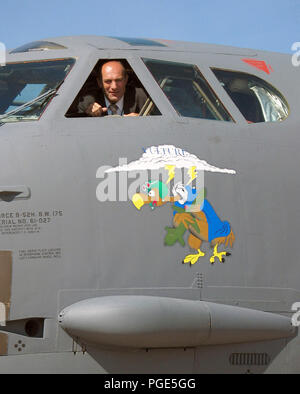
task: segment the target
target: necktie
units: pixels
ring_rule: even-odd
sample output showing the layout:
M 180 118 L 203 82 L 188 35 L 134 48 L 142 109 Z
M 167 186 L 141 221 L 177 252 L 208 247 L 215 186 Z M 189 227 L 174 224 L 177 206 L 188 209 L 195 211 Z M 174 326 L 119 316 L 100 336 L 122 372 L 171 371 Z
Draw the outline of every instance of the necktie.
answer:
M 112 115 L 117 115 L 118 113 L 118 106 L 115 104 L 111 104 L 109 107 L 109 108 L 111 111 Z

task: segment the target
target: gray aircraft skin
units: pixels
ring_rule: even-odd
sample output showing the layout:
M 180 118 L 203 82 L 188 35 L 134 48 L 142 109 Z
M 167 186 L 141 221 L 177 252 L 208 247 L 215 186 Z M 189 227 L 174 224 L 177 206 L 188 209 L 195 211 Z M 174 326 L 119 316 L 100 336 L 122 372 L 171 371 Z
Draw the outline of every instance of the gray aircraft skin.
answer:
M 5 82 L 12 74 L 3 70 L 13 64 L 49 63 L 69 59 L 64 82 L 48 93 L 42 104 L 39 100 L 18 111 L 30 98 L 2 110 L 0 117 L 0 232 L 1 240 L 0 263 L 1 271 L 0 302 L 5 305 L 6 321 L 0 327 L 0 373 L 169 373 L 173 374 L 230 373 L 300 373 L 300 339 L 297 326 L 297 305 L 300 301 L 300 250 L 299 245 L 300 223 L 300 161 L 298 67 L 293 66 L 290 55 L 221 46 L 159 40 L 142 40 L 89 36 L 44 39 L 7 55 L 6 66 L 0 68 L 0 95 L 11 86 Z M 116 116 L 96 117 L 65 116 L 97 63 L 109 59 L 125 59 L 159 111 L 155 115 L 133 117 Z M 168 74 L 163 81 L 157 81 L 148 64 L 160 64 L 155 60 L 200 72 L 207 87 L 214 95 L 201 101 L 214 116 L 185 116 L 168 95 L 165 86 L 176 79 Z M 287 116 L 255 122 L 245 118 L 213 70 L 245 76 L 252 81 L 264 81 L 265 85 L 251 87 L 259 104 L 264 105 L 259 92 L 268 87 L 273 93 L 263 97 L 285 98 Z M 148 175 L 158 161 L 164 178 L 146 179 L 146 188 L 132 191 L 139 172 Z M 199 209 L 192 214 L 186 206 L 195 202 L 187 197 L 189 193 L 199 196 Z M 202 197 L 195 186 L 196 172 L 203 175 L 205 191 Z M 32 80 L 31 84 L 43 85 L 44 72 L 39 68 Z M 160 182 L 159 198 L 154 197 L 153 181 Z M 184 175 L 184 180 L 171 180 L 173 173 Z M 30 117 L 35 110 L 42 107 L 38 118 Z M 212 96 L 219 111 L 212 110 Z M 277 103 L 278 112 L 285 108 Z M 15 107 L 15 114 L 6 114 Z

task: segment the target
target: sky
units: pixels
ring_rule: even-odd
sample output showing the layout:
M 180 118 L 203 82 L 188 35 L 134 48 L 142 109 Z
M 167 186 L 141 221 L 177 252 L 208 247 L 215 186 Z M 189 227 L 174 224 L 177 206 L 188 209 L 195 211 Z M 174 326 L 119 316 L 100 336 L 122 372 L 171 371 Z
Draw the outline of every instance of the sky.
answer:
M 291 47 L 293 43 L 300 42 L 300 0 L 158 0 L 52 0 L 48 1 L 38 0 L 15 0 L 11 2 L 3 1 L 1 6 L 0 40 L 9 50 L 29 42 L 51 37 L 75 35 L 90 35 L 149 38 L 160 38 L 171 40 L 189 41 L 229 45 L 241 47 L 291 53 Z

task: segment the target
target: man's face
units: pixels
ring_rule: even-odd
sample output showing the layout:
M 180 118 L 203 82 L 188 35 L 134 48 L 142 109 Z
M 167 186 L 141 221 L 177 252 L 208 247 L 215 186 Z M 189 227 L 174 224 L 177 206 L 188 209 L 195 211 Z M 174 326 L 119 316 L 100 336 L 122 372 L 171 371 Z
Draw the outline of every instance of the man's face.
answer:
M 125 70 L 121 63 L 116 61 L 112 61 L 105 64 L 102 68 L 102 85 L 104 93 L 107 98 L 111 103 L 115 103 L 119 101 L 124 95 L 128 78 L 125 72 Z

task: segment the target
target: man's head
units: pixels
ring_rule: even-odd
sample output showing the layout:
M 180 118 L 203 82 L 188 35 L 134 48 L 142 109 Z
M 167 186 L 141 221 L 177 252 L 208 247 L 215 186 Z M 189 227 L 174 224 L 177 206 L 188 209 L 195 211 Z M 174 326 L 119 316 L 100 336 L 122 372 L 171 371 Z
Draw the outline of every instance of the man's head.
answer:
M 120 61 L 111 61 L 104 63 L 101 69 L 101 85 L 103 89 L 104 94 L 111 103 L 115 103 L 119 101 L 124 95 L 126 89 L 126 85 L 128 80 L 128 76 L 124 67 Z

